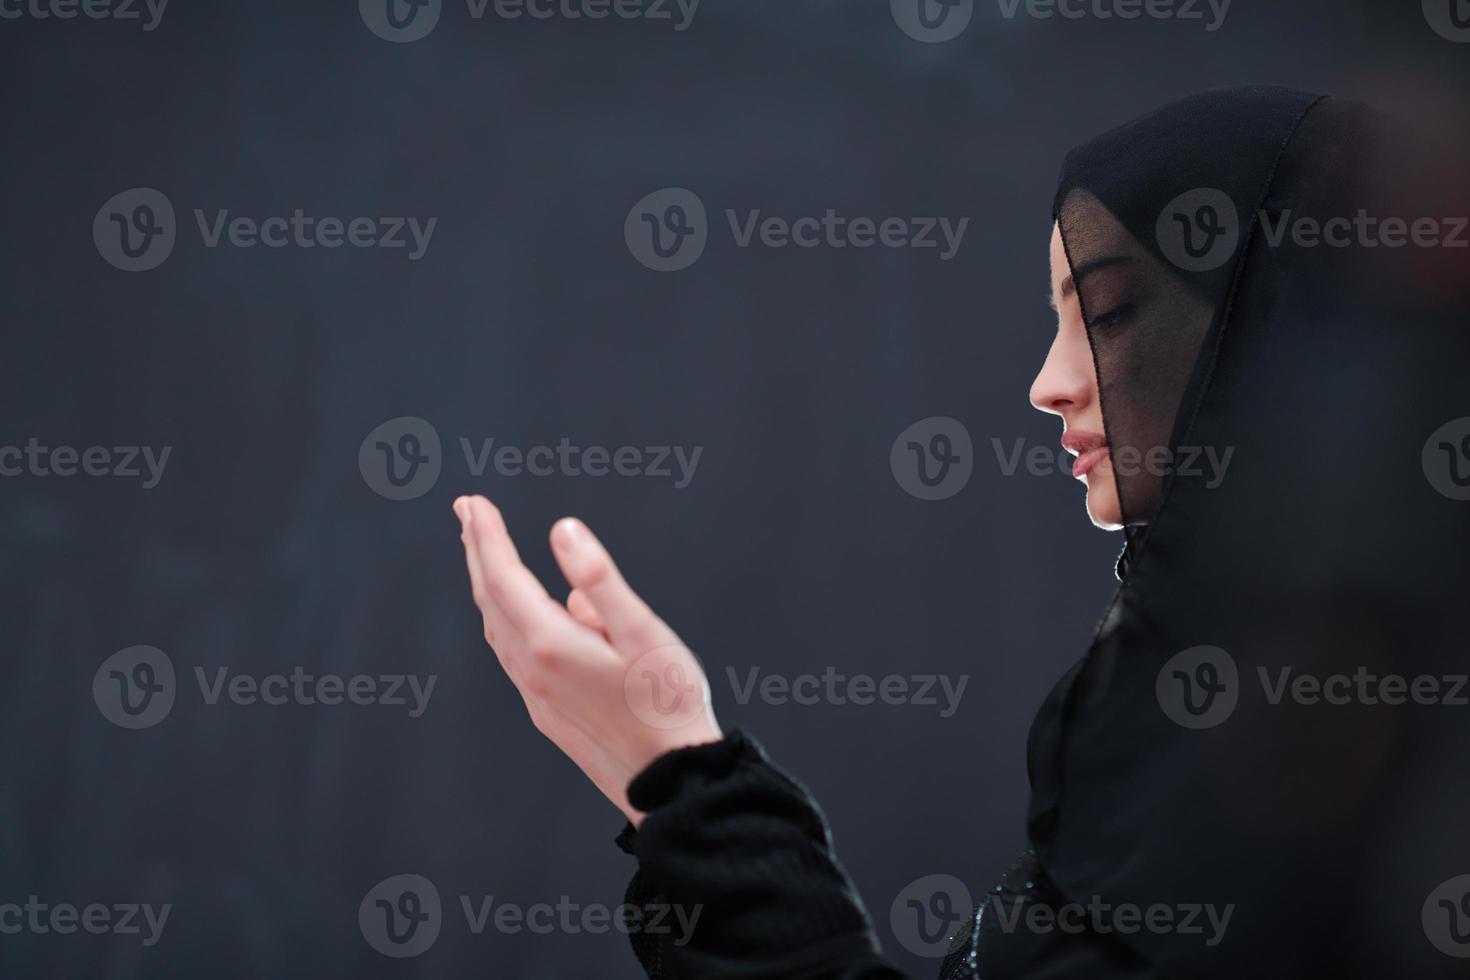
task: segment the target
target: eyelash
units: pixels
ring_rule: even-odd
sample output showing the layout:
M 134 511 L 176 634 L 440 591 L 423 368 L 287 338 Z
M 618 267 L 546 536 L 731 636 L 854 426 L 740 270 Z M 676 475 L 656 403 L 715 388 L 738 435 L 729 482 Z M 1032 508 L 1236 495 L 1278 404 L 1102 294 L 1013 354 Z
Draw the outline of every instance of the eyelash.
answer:
M 1107 313 L 1094 317 L 1091 324 L 1093 328 L 1104 332 L 1116 330 L 1134 311 L 1134 304 L 1130 302 L 1125 302 Z

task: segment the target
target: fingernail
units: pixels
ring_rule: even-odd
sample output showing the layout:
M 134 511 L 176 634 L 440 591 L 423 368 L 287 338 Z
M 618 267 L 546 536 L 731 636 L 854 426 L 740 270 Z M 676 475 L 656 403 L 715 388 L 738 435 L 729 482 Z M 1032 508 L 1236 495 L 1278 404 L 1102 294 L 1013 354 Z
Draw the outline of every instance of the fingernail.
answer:
M 558 546 L 567 550 L 573 550 L 580 547 L 586 542 L 587 538 L 585 527 L 576 518 L 565 518 L 557 523 L 554 532 Z

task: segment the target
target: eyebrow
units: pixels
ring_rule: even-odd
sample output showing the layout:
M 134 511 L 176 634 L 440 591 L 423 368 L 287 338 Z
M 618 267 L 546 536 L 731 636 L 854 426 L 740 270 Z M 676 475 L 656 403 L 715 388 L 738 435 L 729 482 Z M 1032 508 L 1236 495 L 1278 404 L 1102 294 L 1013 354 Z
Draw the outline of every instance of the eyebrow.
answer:
M 1050 307 L 1056 311 L 1059 300 L 1064 300 L 1075 294 L 1077 290 L 1077 282 L 1084 279 L 1090 274 L 1112 266 L 1131 264 L 1132 259 L 1125 256 L 1112 256 L 1098 259 L 1084 265 L 1070 273 L 1063 279 L 1060 285 L 1060 297 L 1054 294 L 1049 297 Z

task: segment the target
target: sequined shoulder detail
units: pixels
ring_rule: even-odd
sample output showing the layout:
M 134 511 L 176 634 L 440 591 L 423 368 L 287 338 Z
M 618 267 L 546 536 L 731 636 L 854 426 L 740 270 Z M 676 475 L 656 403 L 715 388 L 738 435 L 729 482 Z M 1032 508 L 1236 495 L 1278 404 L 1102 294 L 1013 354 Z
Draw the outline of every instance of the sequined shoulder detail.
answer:
M 978 941 L 984 913 L 983 903 L 974 910 L 954 936 L 940 971 L 939 980 L 979 980 Z
M 997 914 L 1013 917 L 1022 912 L 1028 903 L 1054 903 L 1055 891 L 1040 865 L 1035 849 L 1028 847 L 1019 855 L 954 936 L 941 968 L 938 980 L 992 980 L 1006 973 L 1004 962 L 1009 960 L 1004 946 L 1015 939 L 1002 930 Z

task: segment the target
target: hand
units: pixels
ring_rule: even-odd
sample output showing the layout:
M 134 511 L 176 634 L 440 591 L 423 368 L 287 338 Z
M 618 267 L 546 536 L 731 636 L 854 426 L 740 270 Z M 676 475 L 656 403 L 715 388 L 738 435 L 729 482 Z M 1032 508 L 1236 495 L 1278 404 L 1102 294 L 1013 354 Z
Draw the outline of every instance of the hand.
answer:
M 565 606 L 555 601 L 522 562 L 499 511 L 486 498 L 475 496 L 455 500 L 474 599 L 483 616 L 485 638 L 521 694 L 536 728 L 560 747 L 636 827 L 644 817 L 627 802 L 627 783 L 659 756 L 678 748 L 715 741 L 722 737 L 709 702 L 709 685 L 695 656 L 626 583 L 603 546 L 580 521 L 568 517 L 553 525 L 551 548 L 572 590 Z

